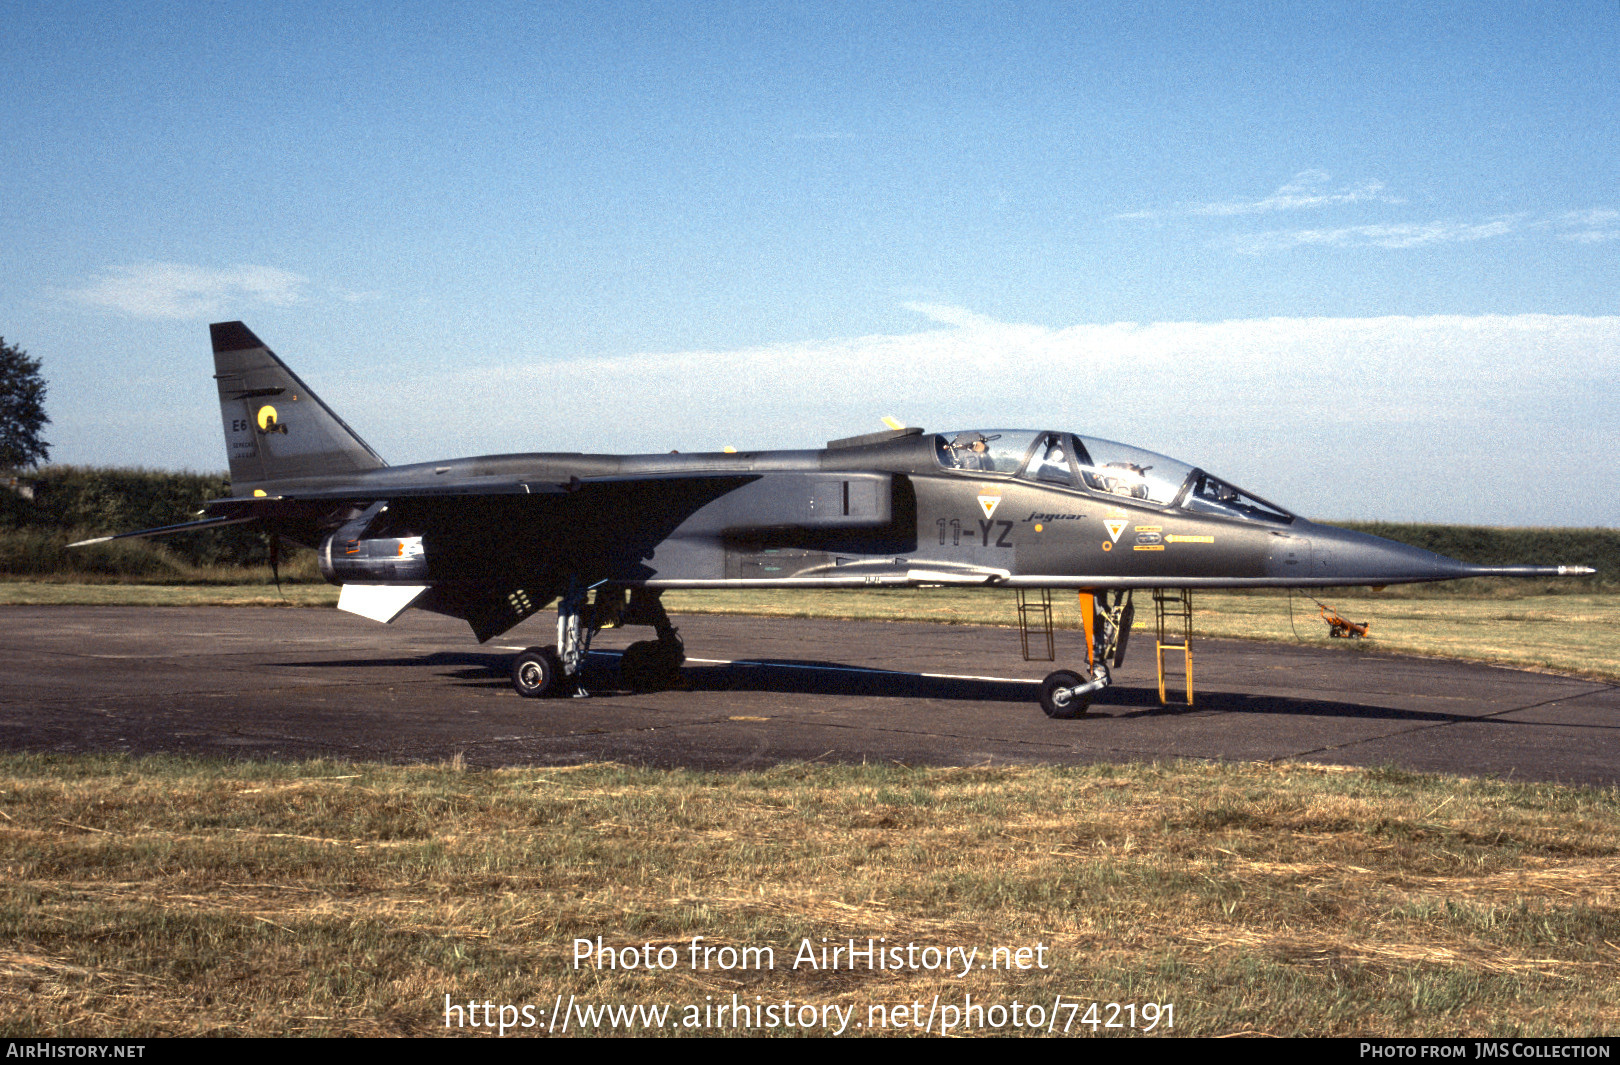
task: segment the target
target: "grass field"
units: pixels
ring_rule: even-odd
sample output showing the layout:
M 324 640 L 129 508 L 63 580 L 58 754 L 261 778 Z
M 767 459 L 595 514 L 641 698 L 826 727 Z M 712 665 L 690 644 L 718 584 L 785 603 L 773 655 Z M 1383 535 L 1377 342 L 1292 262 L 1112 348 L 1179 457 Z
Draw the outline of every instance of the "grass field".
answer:
M 324 583 L 285 583 L 278 589 L 273 583 L 195 584 L 153 584 L 101 582 L 90 583 L 62 580 L 0 580 L 0 607 L 20 605 L 169 606 L 237 606 L 336 607 L 340 589 Z
M 1380 594 L 1358 590 L 1336 595 L 1319 594 L 1351 620 L 1371 622 L 1370 638 L 1354 645 L 1361 650 L 1452 657 L 1620 681 L 1620 593 L 1517 594 L 1506 582 L 1468 594 L 1395 590 Z M 911 590 L 670 592 L 665 601 L 672 613 L 721 613 L 799 617 L 833 617 L 956 624 L 1015 625 L 1013 594 L 1003 590 Z M 13 581 L 0 583 L 0 605 L 334 606 L 339 589 L 323 583 L 285 583 L 279 592 L 273 585 L 165 585 Z M 1346 646 L 1346 641 L 1330 639 L 1311 599 L 1278 592 L 1265 594 L 1199 593 L 1195 597 L 1197 636 Z M 1069 593 L 1054 594 L 1056 623 L 1076 627 L 1080 616 Z M 1152 625 L 1151 601 L 1144 595 L 1137 614 L 1139 627 Z
M 455 1034 L 489 1034 L 501 1014 L 467 1015 L 468 1003 L 510 1005 L 511 1035 L 539 1033 L 566 1002 L 571 1032 L 649 1031 L 648 1015 L 602 1014 L 601 1007 L 670 1007 L 660 1031 L 734 1035 L 715 1005 L 773 1006 L 796 1025 L 815 1013 L 815 1031 L 941 1033 L 1061 1031 L 1108 1036 L 1147 1029 L 1161 1035 L 1536 1036 L 1608 1034 L 1620 1020 L 1620 792 L 1320 766 L 1203 764 L 978 769 L 797 765 L 733 776 L 595 766 L 470 772 L 447 767 L 241 763 L 0 756 L 0 1035 L 445 1035 L 447 995 Z M 1346 616 L 1373 624 L 1365 649 L 1469 657 L 1620 680 L 1619 598 L 1599 593 L 1513 595 L 1489 585 L 1467 594 L 1324 595 Z M 1010 592 L 670 593 L 671 610 L 1007 625 L 1014 619 Z M 19 581 L 0 584 L 0 603 L 332 606 L 338 589 L 313 583 L 180 586 Z M 793 969 L 799 948 L 871 940 L 891 947 L 1025 950 L 1026 970 Z M 1197 596 L 1199 635 L 1329 643 L 1313 603 L 1282 594 Z M 669 948 L 670 970 L 572 968 L 574 940 L 599 937 L 609 949 Z M 771 948 L 774 968 L 691 968 L 692 937 L 713 949 Z M 1068 596 L 1056 596 L 1060 624 L 1079 620 Z
M 1093 1034 L 1092 1020 L 1145 1028 L 1152 1003 L 1160 1035 L 1597 1035 L 1620 1027 L 1620 795 L 1606 791 L 1298 765 L 1170 765 L 964 769 L 790 765 L 738 776 L 605 766 L 500 770 L 13 756 L 0 759 L 0 1024 L 4 1035 L 425 1035 L 445 1033 L 445 1001 L 525 1005 L 542 1031 L 556 1004 L 674 1006 L 665 1029 L 695 1020 L 697 1034 L 725 1031 L 701 1007 L 740 1002 L 848 1009 L 849 1031 L 913 1031 L 933 1004 L 999 1006 L 1003 1032 L 1012 1031 L 1014 1001 L 1073 1034 Z M 1026 949 L 1024 970 L 793 969 L 800 945 L 824 940 L 937 948 Z M 575 938 L 615 948 L 669 947 L 669 971 L 573 968 Z M 709 948 L 764 948 L 750 969 L 692 968 L 692 936 Z M 606 1016 L 589 1025 L 571 1012 L 571 1031 L 614 1030 Z M 953 1016 L 935 1009 L 931 1032 Z

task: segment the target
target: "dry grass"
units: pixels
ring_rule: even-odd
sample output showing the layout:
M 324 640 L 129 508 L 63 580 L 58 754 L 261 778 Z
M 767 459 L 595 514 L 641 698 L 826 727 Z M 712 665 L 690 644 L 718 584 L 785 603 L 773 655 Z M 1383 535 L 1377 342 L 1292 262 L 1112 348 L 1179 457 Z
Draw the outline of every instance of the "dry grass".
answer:
M 1501 597 L 1404 596 L 1324 597 L 1341 615 L 1358 622 L 1370 622 L 1369 638 L 1360 642 L 1330 638 L 1313 600 L 1296 595 L 1291 604 L 1285 595 L 1252 596 L 1229 594 L 1195 597 L 1197 634 L 1274 642 L 1295 642 L 1480 661 L 1620 682 L 1620 595 L 1584 594 Z
M 1196 636 L 1294 643 L 1475 660 L 1620 681 L 1620 595 L 1599 593 L 1512 596 L 1510 588 L 1496 588 L 1488 595 L 1460 596 L 1442 593 L 1425 596 L 1409 589 L 1383 594 L 1360 592 L 1317 595 L 1351 620 L 1373 623 L 1367 641 L 1332 640 L 1313 600 L 1299 593 L 1194 593 Z M 665 600 L 672 612 L 922 621 L 955 624 L 1015 625 L 1016 615 L 1010 591 L 942 590 L 907 591 L 795 592 L 734 591 L 670 592 Z M 1054 619 L 1060 627 L 1077 628 L 1081 619 L 1072 593 L 1054 592 Z M 1138 596 L 1137 625 L 1151 627 L 1153 620 L 1151 597 Z
M 184 584 L 88 583 L 59 580 L 22 580 L 0 581 L 0 606 L 80 605 L 103 606 L 180 606 L 335 607 L 340 589 L 333 585 L 284 582 L 280 588 L 267 579 L 263 584 Z
M 557 996 L 594 1004 L 782 1003 L 853 1006 L 862 1024 L 871 1005 L 950 1003 L 1173 1003 L 1176 1035 L 1564 1035 L 1612 1032 L 1620 1022 L 1620 795 L 1604 791 L 1311 766 L 1175 765 L 964 770 L 792 765 L 731 777 L 598 766 L 471 772 L 459 768 L 236 764 L 29 756 L 0 761 L 0 1029 L 9 1035 L 442 1034 L 445 999 L 533 1006 L 543 1026 Z M 975 948 L 1044 946 L 1048 970 L 940 973 L 790 969 L 796 944 L 824 937 Z M 610 946 L 673 945 L 681 955 L 677 969 L 653 973 L 571 968 L 573 938 L 599 936 Z M 774 947 L 777 966 L 769 971 L 692 970 L 685 949 L 697 934 L 709 945 Z

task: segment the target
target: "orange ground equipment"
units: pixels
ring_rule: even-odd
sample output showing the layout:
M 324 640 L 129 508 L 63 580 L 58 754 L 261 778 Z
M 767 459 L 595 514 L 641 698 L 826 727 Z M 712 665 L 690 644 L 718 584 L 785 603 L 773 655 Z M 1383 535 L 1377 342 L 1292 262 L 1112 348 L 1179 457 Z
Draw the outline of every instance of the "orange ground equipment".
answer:
M 1370 623 L 1358 623 L 1350 621 L 1342 617 L 1329 606 L 1318 601 L 1322 619 L 1328 624 L 1331 637 L 1340 638 L 1366 638 Z

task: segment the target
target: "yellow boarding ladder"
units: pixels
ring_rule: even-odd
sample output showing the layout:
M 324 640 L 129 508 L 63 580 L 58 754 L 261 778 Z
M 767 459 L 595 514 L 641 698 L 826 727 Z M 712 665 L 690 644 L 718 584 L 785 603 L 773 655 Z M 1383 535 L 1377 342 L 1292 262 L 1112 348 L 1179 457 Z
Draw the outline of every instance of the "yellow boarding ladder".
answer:
M 1187 706 L 1193 705 L 1193 664 L 1190 646 L 1192 635 L 1192 606 L 1190 589 L 1155 589 L 1153 593 L 1157 626 L 1157 672 L 1159 701 L 1163 706 L 1168 704 L 1166 692 L 1166 652 L 1180 652 L 1183 656 Z M 1179 642 L 1174 641 L 1179 634 Z

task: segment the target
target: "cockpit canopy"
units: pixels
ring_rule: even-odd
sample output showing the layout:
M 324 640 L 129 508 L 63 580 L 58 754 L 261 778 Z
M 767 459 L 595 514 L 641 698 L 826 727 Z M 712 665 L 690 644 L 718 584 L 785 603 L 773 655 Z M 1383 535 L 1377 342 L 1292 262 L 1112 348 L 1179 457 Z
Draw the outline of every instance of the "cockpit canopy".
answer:
M 1294 521 L 1291 513 L 1196 468 L 1165 456 L 1111 441 L 1062 432 L 1019 430 L 975 430 L 937 435 L 935 452 L 942 466 L 948 470 L 1019 477 L 1051 485 L 1128 498 L 1164 507 L 1178 507 L 1194 512 L 1283 524 Z

